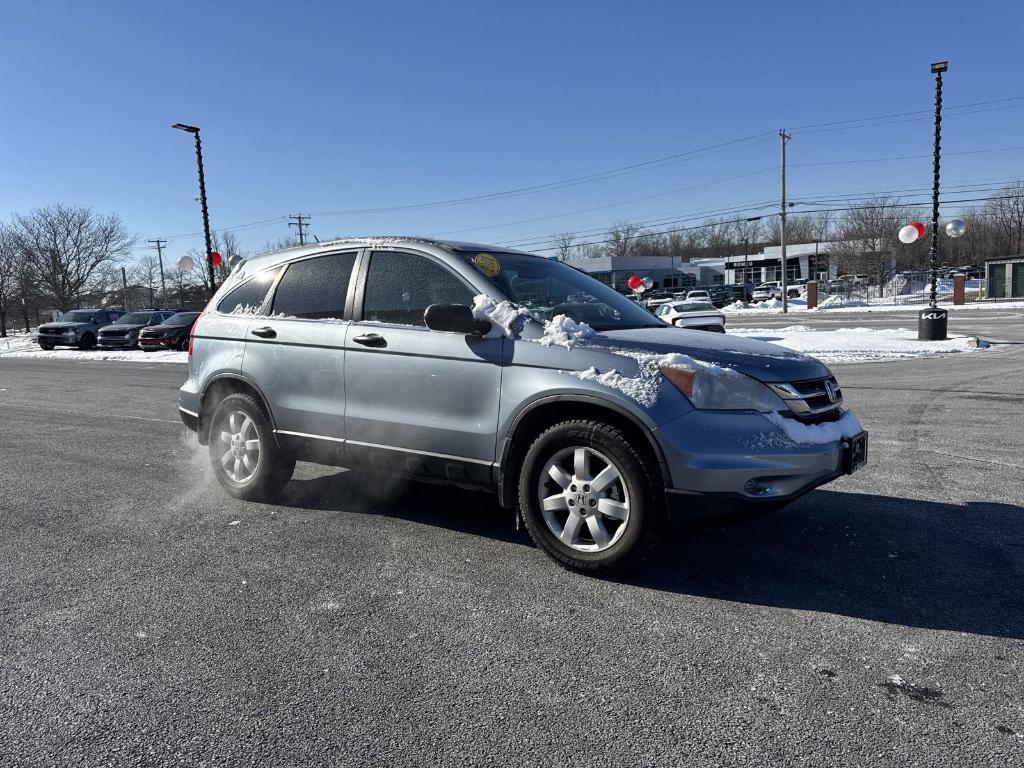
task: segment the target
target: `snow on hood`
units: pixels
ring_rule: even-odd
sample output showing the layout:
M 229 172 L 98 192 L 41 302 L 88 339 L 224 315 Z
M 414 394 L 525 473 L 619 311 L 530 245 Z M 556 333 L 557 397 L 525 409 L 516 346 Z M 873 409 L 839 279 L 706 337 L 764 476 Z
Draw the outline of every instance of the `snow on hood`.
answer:
M 732 377 L 742 375 L 732 369 L 720 366 L 682 354 L 674 353 L 658 355 L 640 352 L 617 351 L 616 354 L 635 363 L 636 373 L 628 374 L 614 368 L 600 372 L 595 366 L 583 371 L 564 371 L 569 374 L 584 381 L 592 381 L 619 391 L 647 408 L 656 404 L 661 384 L 660 369 L 664 367 L 678 368 L 689 371 L 698 371 L 711 376 Z
M 764 382 L 802 381 L 829 376 L 829 369 L 819 361 L 783 347 L 752 339 L 685 329 L 662 324 L 648 328 L 596 331 L 586 323 L 578 323 L 563 315 L 545 322 L 533 312 L 511 301 L 496 301 L 485 294 L 474 297 L 473 315 L 476 319 L 491 321 L 492 329 L 485 337 L 537 342 L 545 347 L 562 346 L 570 349 L 580 347 L 592 352 L 605 352 L 630 358 L 636 361 L 668 355 L 679 355 L 696 362 L 734 370 Z M 561 357 L 552 357 L 550 367 L 564 369 L 569 367 Z

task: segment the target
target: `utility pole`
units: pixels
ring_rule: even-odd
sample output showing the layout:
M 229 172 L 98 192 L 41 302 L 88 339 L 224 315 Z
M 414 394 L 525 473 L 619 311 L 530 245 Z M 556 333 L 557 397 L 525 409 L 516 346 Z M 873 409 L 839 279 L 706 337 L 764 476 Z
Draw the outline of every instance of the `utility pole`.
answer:
M 156 250 L 157 250 L 161 284 L 161 290 L 162 302 L 166 302 L 166 286 L 165 277 L 162 259 L 162 246 L 168 242 L 165 239 L 158 238 L 154 239 L 148 240 L 149 243 L 153 243 Z
M 780 232 L 782 275 L 782 291 L 783 313 L 788 313 L 788 287 L 787 276 L 788 266 L 786 252 L 786 225 L 787 209 L 786 186 L 786 146 L 791 137 L 785 130 L 780 130 L 779 134 L 781 141 L 781 196 L 780 219 Z
M 298 235 L 300 246 L 305 245 L 305 230 L 309 225 L 310 218 L 308 215 L 298 214 L 289 216 L 289 227 L 296 226 L 298 231 Z
M 129 309 L 128 304 L 128 287 L 127 282 L 126 271 L 125 267 L 121 267 L 122 278 L 123 286 L 123 300 L 125 312 L 128 312 Z

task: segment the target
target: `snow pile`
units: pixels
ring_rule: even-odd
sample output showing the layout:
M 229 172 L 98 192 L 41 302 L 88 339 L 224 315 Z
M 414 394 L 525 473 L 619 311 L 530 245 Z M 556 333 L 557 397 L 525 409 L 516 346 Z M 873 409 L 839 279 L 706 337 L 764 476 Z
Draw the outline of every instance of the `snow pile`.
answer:
M 521 325 L 521 319 L 531 319 L 539 321 L 538 317 L 531 311 L 508 300 L 497 302 L 492 298 L 483 294 L 474 297 L 472 310 L 474 318 L 481 321 L 489 321 L 492 325 L 492 329 L 485 334 L 485 338 L 518 338 L 517 326 Z
M 847 411 L 840 419 L 834 422 L 826 422 L 819 424 L 805 424 L 794 419 L 785 417 L 776 412 L 764 414 L 765 418 L 781 430 L 795 444 L 822 444 L 836 442 L 845 438 L 851 438 L 864 430 L 853 411 Z
M 592 327 L 585 323 L 578 323 L 566 315 L 562 314 L 556 316 L 551 320 L 544 323 L 544 333 L 538 342 L 543 346 L 559 345 L 570 348 L 582 342 L 596 333 Z
M 987 344 L 974 337 L 955 337 L 942 341 L 918 341 L 916 330 L 907 329 L 841 328 L 826 330 L 813 330 L 802 324 L 780 328 L 730 328 L 728 334 L 766 341 L 799 352 L 811 355 L 827 363 L 866 362 L 905 359 L 969 351 L 986 348 Z
M 52 359 L 100 361 L 126 361 L 152 363 L 157 362 L 188 363 L 187 352 L 171 350 L 159 350 L 150 352 L 134 349 L 100 350 L 80 350 L 72 348 L 57 348 L 49 351 L 41 349 L 36 342 L 34 334 L 17 333 L 5 338 L 0 338 L 0 357 L 41 359 L 48 358 Z
M 730 311 L 740 311 L 746 309 L 746 304 L 741 300 L 737 300 L 723 307 L 723 310 Z
M 772 298 L 760 302 L 756 305 L 760 309 L 781 309 L 783 306 L 783 302 L 777 298 Z
M 596 368 L 592 367 L 584 371 L 563 371 L 584 381 L 591 381 L 616 390 L 646 407 L 652 407 L 657 401 L 661 381 L 660 368 L 669 367 L 694 372 L 699 371 L 714 377 L 725 377 L 742 375 L 733 370 L 693 358 L 687 355 L 675 353 L 661 355 L 623 350 L 608 350 L 621 357 L 631 359 L 636 365 L 636 373 L 628 376 L 617 369 L 609 369 L 602 373 Z

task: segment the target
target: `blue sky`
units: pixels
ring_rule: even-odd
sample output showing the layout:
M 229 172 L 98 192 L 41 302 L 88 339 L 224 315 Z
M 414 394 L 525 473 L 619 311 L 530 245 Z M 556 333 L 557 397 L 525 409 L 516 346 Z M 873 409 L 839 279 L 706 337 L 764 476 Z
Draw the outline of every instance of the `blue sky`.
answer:
M 179 121 L 202 126 L 212 224 L 235 229 L 248 249 L 287 235 L 286 214 L 313 213 L 312 232 L 322 238 L 346 234 L 443 234 L 496 243 L 542 242 L 554 231 L 586 231 L 619 220 L 648 221 L 764 202 L 778 196 L 778 128 L 792 128 L 790 197 L 800 201 L 831 193 L 928 187 L 931 171 L 928 157 L 819 166 L 802 164 L 920 155 L 931 152 L 931 118 L 835 130 L 798 129 L 794 126 L 932 109 L 931 61 L 949 59 L 944 102 L 950 106 L 1024 97 L 1020 43 L 1024 29 L 1024 3 L 767 2 L 375 2 L 6 2 L 0 38 L 5 114 L 0 130 L 3 153 L 0 216 L 59 201 L 118 213 L 141 238 L 170 237 L 172 257 L 201 244 L 200 222 L 191 138 L 169 127 Z M 1024 146 L 1023 98 L 951 112 L 944 124 L 944 148 L 950 153 Z M 370 214 L 340 212 L 431 202 L 537 185 L 635 164 L 746 137 L 755 138 L 714 152 L 591 183 L 468 204 Z M 946 155 L 943 175 L 950 185 L 1024 177 L 1024 150 Z

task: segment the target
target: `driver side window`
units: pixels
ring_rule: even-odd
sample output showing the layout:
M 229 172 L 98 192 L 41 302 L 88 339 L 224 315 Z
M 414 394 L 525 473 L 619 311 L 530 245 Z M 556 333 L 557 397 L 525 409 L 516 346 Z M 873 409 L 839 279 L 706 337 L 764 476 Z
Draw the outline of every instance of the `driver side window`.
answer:
M 426 257 L 407 253 L 388 251 L 372 252 L 366 282 L 362 320 L 367 321 L 425 327 L 424 312 L 430 304 L 460 304 L 472 306 L 474 293 L 461 278 L 440 264 Z

